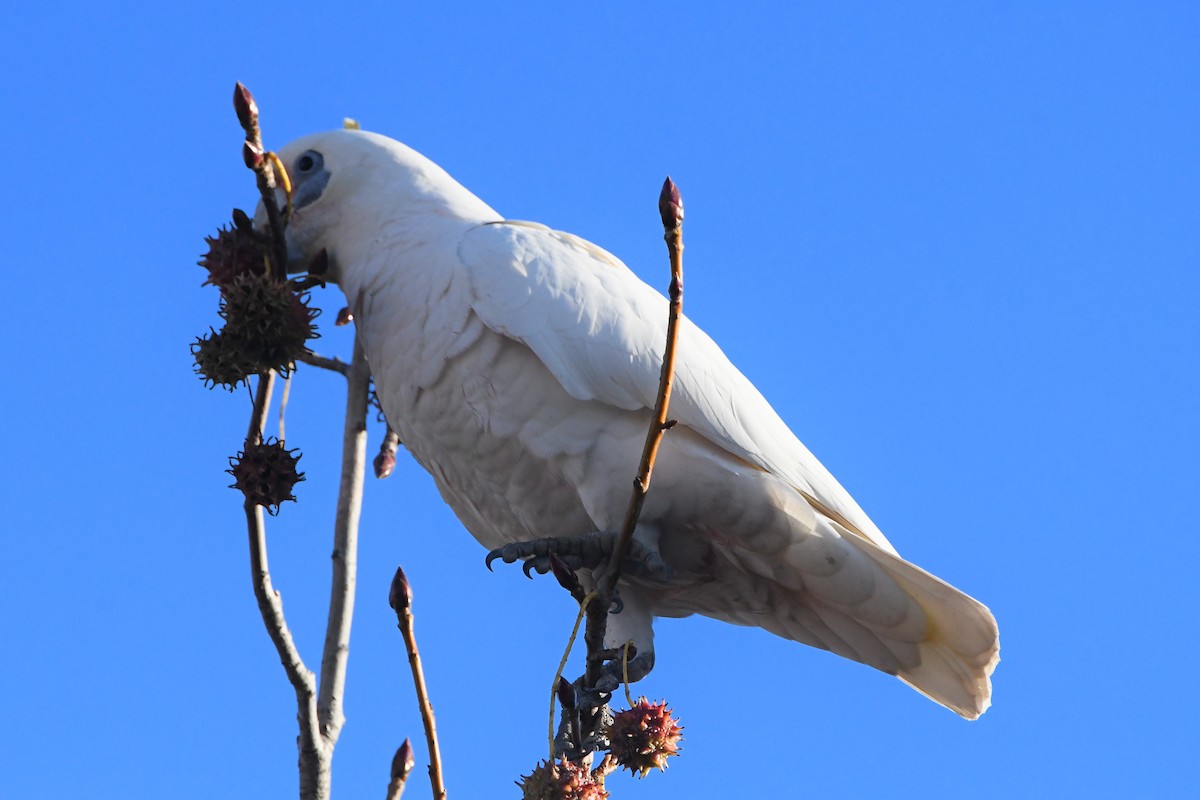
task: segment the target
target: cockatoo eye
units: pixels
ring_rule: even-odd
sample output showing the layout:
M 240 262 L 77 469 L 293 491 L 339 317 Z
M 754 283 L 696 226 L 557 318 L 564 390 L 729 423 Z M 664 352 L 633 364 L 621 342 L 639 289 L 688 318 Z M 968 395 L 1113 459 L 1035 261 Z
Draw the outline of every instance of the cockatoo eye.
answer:
M 296 171 L 300 174 L 307 174 L 320 169 L 323 162 L 323 158 L 321 154 L 315 151 L 310 150 L 302 154 L 296 161 Z

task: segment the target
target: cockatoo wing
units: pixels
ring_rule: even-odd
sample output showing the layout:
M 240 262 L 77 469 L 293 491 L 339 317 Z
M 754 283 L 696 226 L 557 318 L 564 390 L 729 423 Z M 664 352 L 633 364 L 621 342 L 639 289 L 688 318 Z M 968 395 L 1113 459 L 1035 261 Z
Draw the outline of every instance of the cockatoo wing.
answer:
M 653 409 L 665 347 L 667 299 L 634 275 L 619 259 L 588 241 L 530 222 L 504 222 L 478 226 L 465 236 L 458 252 L 470 276 L 474 310 L 487 327 L 521 342 L 533 350 L 570 395 L 580 400 L 595 400 L 626 410 Z M 679 346 L 670 416 L 732 455 L 781 477 L 837 522 L 889 552 L 896 551 L 846 491 L 796 437 L 749 380 L 737 370 L 713 340 L 684 316 L 680 321 Z

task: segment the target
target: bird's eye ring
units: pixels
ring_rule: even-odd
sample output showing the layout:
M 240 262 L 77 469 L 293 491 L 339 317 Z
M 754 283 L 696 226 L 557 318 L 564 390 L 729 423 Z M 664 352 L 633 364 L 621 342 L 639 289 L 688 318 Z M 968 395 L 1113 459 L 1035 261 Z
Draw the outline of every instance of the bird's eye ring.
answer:
M 300 156 L 296 162 L 296 168 L 297 172 L 303 174 L 311 172 L 320 167 L 322 159 L 319 153 L 312 151 L 307 151 Z

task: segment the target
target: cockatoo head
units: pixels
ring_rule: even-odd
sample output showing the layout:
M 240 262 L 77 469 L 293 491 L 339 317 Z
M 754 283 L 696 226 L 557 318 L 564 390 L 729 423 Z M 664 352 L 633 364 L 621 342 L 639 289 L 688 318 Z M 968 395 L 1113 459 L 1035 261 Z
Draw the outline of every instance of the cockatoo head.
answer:
M 304 136 L 290 143 L 277 152 L 292 181 L 292 213 L 286 229 L 290 272 L 304 271 L 322 249 L 329 258 L 329 279 L 340 283 L 342 271 L 352 265 L 354 253 L 378 240 L 386 227 L 390 236 L 403 235 L 405 228 L 427 226 L 430 221 L 455 219 L 477 221 L 495 218 L 495 213 L 434 163 L 396 140 L 366 131 L 341 129 Z M 265 226 L 265 213 L 260 205 L 255 222 Z

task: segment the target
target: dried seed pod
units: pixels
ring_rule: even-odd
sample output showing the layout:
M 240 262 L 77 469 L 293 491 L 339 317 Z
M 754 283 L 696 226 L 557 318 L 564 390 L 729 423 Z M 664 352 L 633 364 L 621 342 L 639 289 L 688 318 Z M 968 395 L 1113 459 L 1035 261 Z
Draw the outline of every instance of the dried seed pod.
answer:
M 556 763 L 550 762 L 540 762 L 529 776 L 523 776 L 517 784 L 522 790 L 524 800 L 605 800 L 610 796 L 605 788 L 603 773 L 590 771 L 587 767 L 565 760 Z
M 653 705 L 641 696 L 633 708 L 615 714 L 608 732 L 612 755 L 620 765 L 643 778 L 654 768 L 665 771 L 667 758 L 677 754 L 682 728 L 673 717 L 665 701 Z
M 293 362 L 306 351 L 307 340 L 318 337 L 313 321 L 320 311 L 307 305 L 309 295 L 297 295 L 287 283 L 280 283 L 266 275 L 240 277 L 226 288 L 219 313 L 226 323 L 223 334 L 236 343 L 244 360 L 254 366 L 254 373 L 273 369 L 286 374 Z
M 218 386 L 232 391 L 255 372 L 253 365 L 243 357 L 239 346 L 228 337 L 210 328 L 210 334 L 198 338 L 191 346 L 196 372 L 210 388 Z
M 239 489 L 251 503 L 263 506 L 272 515 L 277 513 L 282 502 L 296 499 L 292 492 L 294 485 L 304 479 L 304 474 L 297 471 L 298 459 L 297 450 L 288 450 L 281 441 L 264 441 L 259 443 L 248 445 L 246 449 L 230 459 L 231 468 L 227 472 L 235 477 L 235 483 L 229 487 Z
M 221 227 L 216 236 L 205 239 L 209 249 L 198 263 L 208 271 L 208 277 L 202 285 L 213 284 L 223 289 L 243 275 L 257 276 L 265 274 L 267 270 L 266 261 L 267 247 L 249 226 L 238 224 L 239 212 L 235 209 L 235 223 L 231 228 Z

